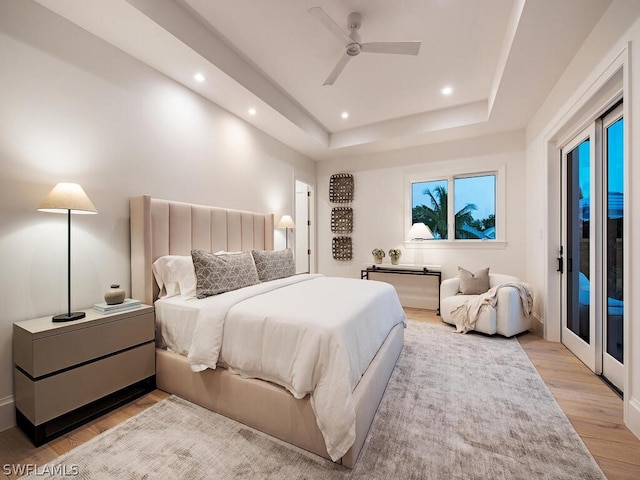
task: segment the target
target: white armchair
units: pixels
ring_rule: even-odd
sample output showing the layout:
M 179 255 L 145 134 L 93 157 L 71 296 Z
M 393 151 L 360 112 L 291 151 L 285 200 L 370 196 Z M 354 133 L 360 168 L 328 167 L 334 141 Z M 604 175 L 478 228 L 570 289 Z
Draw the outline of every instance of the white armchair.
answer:
M 518 291 L 512 287 L 505 287 L 498 290 L 495 308 L 491 307 L 482 309 L 475 325 L 475 330 L 487 334 L 498 334 L 509 337 L 525 331 L 532 327 L 532 317 L 525 314 Z M 442 281 L 440 301 L 441 317 L 444 322 L 456 325 L 451 314 L 459 306 L 476 295 L 460 295 L 460 281 L 459 276 Z M 500 274 L 489 274 L 490 288 L 505 283 L 520 281 L 517 277 Z

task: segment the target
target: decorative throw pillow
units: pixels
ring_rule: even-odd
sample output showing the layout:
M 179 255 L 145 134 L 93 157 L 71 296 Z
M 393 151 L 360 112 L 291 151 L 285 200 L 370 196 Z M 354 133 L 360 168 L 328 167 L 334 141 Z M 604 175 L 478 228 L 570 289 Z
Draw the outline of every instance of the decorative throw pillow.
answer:
M 196 277 L 196 298 L 203 298 L 260 283 L 252 255 L 248 252 L 233 254 L 215 254 L 200 250 L 191 251 Z
M 458 267 L 460 280 L 460 292 L 465 295 L 477 295 L 482 294 L 488 291 L 490 287 L 489 278 L 489 268 L 483 269 L 473 273 L 461 267 Z
M 295 264 L 291 248 L 277 251 L 261 251 L 253 250 L 252 253 L 260 281 L 268 281 L 295 275 Z

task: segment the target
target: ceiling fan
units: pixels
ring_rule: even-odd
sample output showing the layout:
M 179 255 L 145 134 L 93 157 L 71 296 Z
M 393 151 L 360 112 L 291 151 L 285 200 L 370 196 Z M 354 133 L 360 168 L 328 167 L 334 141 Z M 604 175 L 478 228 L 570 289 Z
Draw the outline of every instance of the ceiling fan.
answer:
M 382 42 L 360 43 L 360 36 L 357 32 L 361 25 L 361 16 L 358 12 L 353 12 L 348 15 L 347 23 L 350 33 L 348 34 L 331 19 L 324 11 L 321 7 L 313 7 L 307 10 L 341 41 L 345 46 L 345 52 L 323 85 L 333 85 L 337 78 L 345 67 L 351 57 L 358 56 L 361 52 L 370 53 L 403 54 L 404 55 L 418 55 L 421 44 L 421 41 L 401 42 Z

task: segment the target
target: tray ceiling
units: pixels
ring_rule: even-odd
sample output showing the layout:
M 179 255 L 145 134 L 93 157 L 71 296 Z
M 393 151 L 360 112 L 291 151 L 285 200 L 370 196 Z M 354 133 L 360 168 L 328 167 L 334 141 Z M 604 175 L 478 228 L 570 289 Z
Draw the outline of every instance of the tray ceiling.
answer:
M 318 160 L 524 128 L 610 3 L 606 0 L 406 0 L 391 2 L 387 0 L 92 0 L 36 0 L 43 5 L 209 99 L 304 154 Z M 422 41 L 418 56 L 362 53 L 351 59 L 333 86 L 322 85 L 344 51 L 342 43 L 307 11 L 318 5 L 347 32 L 347 15 L 355 10 L 363 16 L 359 33 L 363 42 Z M 198 71 L 206 78 L 202 83 L 193 78 Z M 449 96 L 442 93 L 443 87 L 453 89 Z

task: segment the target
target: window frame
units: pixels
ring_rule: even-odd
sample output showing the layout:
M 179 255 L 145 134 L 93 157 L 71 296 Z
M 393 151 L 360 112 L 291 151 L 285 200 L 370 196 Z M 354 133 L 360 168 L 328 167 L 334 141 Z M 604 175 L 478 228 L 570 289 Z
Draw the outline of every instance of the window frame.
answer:
M 405 173 L 405 205 L 404 240 L 405 248 L 471 248 L 505 248 L 506 244 L 506 166 L 503 162 L 496 165 L 487 165 L 488 168 L 468 169 L 453 169 L 433 168 L 427 171 L 423 170 Z M 465 178 L 487 175 L 495 175 L 495 239 L 455 239 L 455 192 L 454 179 Z M 447 239 L 436 239 L 425 241 L 412 241 L 407 239 L 407 235 L 412 223 L 412 214 L 413 184 L 433 181 L 447 181 L 447 191 L 451 198 L 448 202 L 447 231 Z
M 494 170 L 489 172 L 453 176 L 451 183 L 453 187 L 453 209 L 448 218 L 448 228 L 449 226 L 449 218 L 452 214 L 453 230 L 453 239 L 462 240 L 456 238 L 455 217 L 456 212 L 455 191 L 455 186 L 456 180 L 473 178 L 493 176 L 494 178 L 494 213 L 496 223 L 497 221 L 497 190 L 498 174 Z M 495 238 L 491 239 L 465 239 L 468 240 L 490 240 L 492 241 L 498 239 L 497 223 L 495 227 Z

